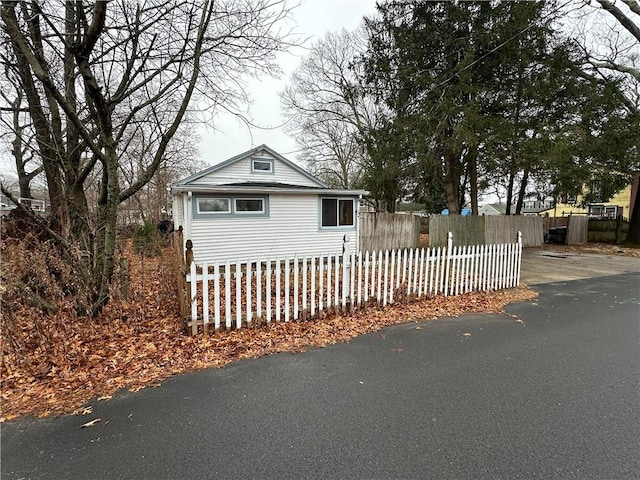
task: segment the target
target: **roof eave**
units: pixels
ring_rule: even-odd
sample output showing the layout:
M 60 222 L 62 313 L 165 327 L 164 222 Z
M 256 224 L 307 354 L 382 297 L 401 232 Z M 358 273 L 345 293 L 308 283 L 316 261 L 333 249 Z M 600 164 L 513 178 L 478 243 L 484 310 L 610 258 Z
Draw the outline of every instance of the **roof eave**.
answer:
M 370 192 L 365 190 L 338 189 L 324 188 L 300 188 L 258 187 L 247 187 L 220 185 L 216 186 L 208 185 L 181 185 L 173 184 L 171 188 L 172 195 L 185 192 L 202 193 L 211 193 L 215 194 L 222 193 L 250 193 L 254 194 L 269 193 L 298 194 L 338 195 L 359 196 L 368 196 Z

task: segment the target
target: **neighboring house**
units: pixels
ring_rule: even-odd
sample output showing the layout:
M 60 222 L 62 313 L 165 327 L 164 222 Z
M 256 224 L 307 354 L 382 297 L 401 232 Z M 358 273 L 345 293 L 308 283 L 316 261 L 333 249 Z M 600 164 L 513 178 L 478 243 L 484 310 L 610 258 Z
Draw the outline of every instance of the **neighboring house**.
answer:
M 11 210 L 15 209 L 16 207 L 8 198 L 3 195 L 0 195 L 0 215 L 5 215 L 11 212 Z
M 522 215 L 536 216 L 544 214 L 553 208 L 553 203 L 546 200 L 545 201 L 533 200 L 524 200 L 521 212 Z M 501 203 L 495 203 L 493 204 L 488 204 L 479 206 L 478 211 L 479 215 L 506 215 L 506 205 Z M 515 213 L 516 205 L 512 204 L 511 209 Z
M 18 197 L 18 201 L 19 203 L 31 208 L 34 212 L 39 213 L 46 213 L 46 203 L 44 200 L 29 198 Z
M 358 249 L 358 214 L 359 200 L 369 192 L 361 190 L 333 189 L 309 173 L 265 145 L 261 145 L 171 185 L 173 200 L 173 216 L 175 228 L 183 227 L 184 240 L 192 239 L 195 262 L 242 261 L 299 255 L 335 254 L 342 251 L 344 236 L 348 235 L 351 249 Z
M 609 199 L 584 205 L 583 195 L 572 198 L 563 197 L 559 198 L 555 208 L 549 212 L 549 216 L 566 216 L 572 214 L 586 214 L 592 217 L 597 217 L 616 218 L 616 216 L 621 216 L 630 219 L 632 214 L 635 196 L 638 194 L 638 185 L 640 181 L 640 173 L 635 173 L 631 184 L 615 194 L 612 198 Z
M 544 200 L 524 200 L 521 212 L 522 215 L 529 215 L 536 216 L 541 215 L 548 214 L 548 212 L 554 208 L 554 203 L 553 198 L 548 198 Z
M 43 214 L 46 213 L 47 208 L 45 200 L 20 197 L 16 200 L 21 204 L 31 208 L 34 212 Z M 9 213 L 17 207 L 16 207 L 10 199 L 1 194 L 0 199 L 0 214 L 4 215 Z
M 478 210 L 478 215 L 482 216 L 483 215 L 504 215 L 506 210 L 506 205 L 499 203 L 491 204 L 479 205 Z

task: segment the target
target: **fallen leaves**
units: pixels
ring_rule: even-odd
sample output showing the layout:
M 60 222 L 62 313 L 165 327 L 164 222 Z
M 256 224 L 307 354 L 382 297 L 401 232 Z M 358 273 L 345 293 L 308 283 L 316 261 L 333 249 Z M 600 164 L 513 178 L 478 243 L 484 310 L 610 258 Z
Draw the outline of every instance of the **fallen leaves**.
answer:
M 101 421 L 101 419 L 99 418 L 97 418 L 84 424 L 79 427 L 82 428 L 87 428 L 95 426 L 95 425 Z
M 618 245 L 605 243 L 589 242 L 589 243 L 581 245 L 546 244 L 539 248 L 546 250 L 557 252 L 588 253 L 606 255 L 612 255 L 634 257 L 640 257 L 640 249 L 624 247 Z
M 48 315 L 45 322 L 35 323 L 43 316 L 37 311 L 27 309 L 14 317 L 22 322 L 17 334 L 22 335 L 28 348 L 16 353 L 7 344 L 3 333 L 2 396 L 2 421 L 25 415 L 43 416 L 66 413 L 88 415 L 93 411 L 91 406 L 79 407 L 95 397 L 100 401 L 108 400 L 120 389 L 138 390 L 147 387 L 160 385 L 160 381 L 170 376 L 200 369 L 224 366 L 234 361 L 282 352 L 301 352 L 308 348 L 349 341 L 353 337 L 416 319 L 422 320 L 456 316 L 472 312 L 500 312 L 507 303 L 530 300 L 538 294 L 525 288 L 460 295 L 456 297 L 439 297 L 381 308 L 372 306 L 349 315 L 338 314 L 306 322 L 284 322 L 258 327 L 191 337 L 183 333 L 171 284 L 174 278 L 163 264 L 163 256 L 156 259 L 144 258 L 144 266 L 132 255 L 130 262 L 132 300 L 111 302 L 99 318 L 91 319 L 78 318 L 70 322 L 63 316 Z M 82 428 L 94 426 L 100 419 L 85 423 Z M 41 337 L 47 338 L 47 343 L 35 341 Z M 42 331 L 34 332 L 34 324 Z M 399 354 L 403 349 L 393 349 Z
M 72 412 L 72 415 L 78 416 L 82 415 L 82 416 L 91 414 L 93 413 L 93 409 L 91 405 L 90 405 L 86 407 L 82 407 L 77 409 Z

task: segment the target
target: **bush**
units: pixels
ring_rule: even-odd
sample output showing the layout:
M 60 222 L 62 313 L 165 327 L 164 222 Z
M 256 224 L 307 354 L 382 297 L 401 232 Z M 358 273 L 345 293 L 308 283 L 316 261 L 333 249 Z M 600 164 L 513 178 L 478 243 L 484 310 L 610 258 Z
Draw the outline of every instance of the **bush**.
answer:
M 154 256 L 159 254 L 162 246 L 162 242 L 155 223 L 149 222 L 145 222 L 144 224 L 139 226 L 136 230 L 133 237 L 133 248 L 136 253 L 141 254 Z

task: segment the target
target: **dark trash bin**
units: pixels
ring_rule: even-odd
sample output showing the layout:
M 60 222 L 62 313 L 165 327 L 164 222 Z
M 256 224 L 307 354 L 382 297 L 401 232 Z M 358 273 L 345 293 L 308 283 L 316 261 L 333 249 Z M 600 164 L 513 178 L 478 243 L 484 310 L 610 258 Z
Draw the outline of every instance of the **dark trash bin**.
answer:
M 555 227 L 549 228 L 549 232 L 545 238 L 545 243 L 549 243 L 564 244 L 566 243 L 567 230 L 568 226 L 561 226 L 559 227 Z

